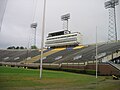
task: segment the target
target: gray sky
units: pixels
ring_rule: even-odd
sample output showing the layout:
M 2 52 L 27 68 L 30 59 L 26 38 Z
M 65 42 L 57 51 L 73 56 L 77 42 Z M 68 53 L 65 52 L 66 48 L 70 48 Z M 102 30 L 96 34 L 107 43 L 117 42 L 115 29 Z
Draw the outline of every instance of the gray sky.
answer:
M 105 0 L 47 0 L 46 15 L 45 38 L 49 32 L 57 31 L 62 29 L 63 22 L 61 20 L 61 15 L 63 15 L 69 13 L 70 13 L 69 28 L 72 32 L 81 32 L 83 36 L 83 44 L 88 44 L 95 43 L 95 37 L 96 25 L 98 29 L 98 42 L 107 41 L 108 25 L 108 9 L 107 11 L 104 7 L 104 4 Z M 3 22 L 2 29 L 0 33 L 0 48 L 6 48 L 9 46 L 23 46 L 28 47 L 28 42 L 31 46 L 33 42 L 33 37 L 34 29 L 33 31 L 30 27 L 30 25 L 32 22 L 36 22 L 38 23 L 37 32 L 37 47 L 40 47 L 41 39 L 41 34 L 42 18 L 43 4 L 43 0 L 8 0 Z M 116 8 L 117 22 L 118 37 L 120 40 L 120 6 L 119 4 Z M 3 0 L 0 0 L 0 5 L 2 1 Z

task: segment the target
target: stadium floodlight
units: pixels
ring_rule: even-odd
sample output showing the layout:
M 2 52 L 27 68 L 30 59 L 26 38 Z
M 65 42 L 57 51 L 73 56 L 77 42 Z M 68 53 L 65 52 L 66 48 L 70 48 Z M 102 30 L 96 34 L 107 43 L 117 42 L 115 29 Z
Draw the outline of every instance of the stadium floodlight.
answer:
M 40 66 L 40 79 L 42 79 L 42 67 L 43 55 L 43 51 L 44 47 L 43 49 L 44 43 L 44 37 L 45 25 L 45 16 L 46 12 L 45 14 L 46 8 L 46 0 L 44 0 L 43 15 L 43 16 L 42 20 L 43 18 L 42 23 L 42 32 L 41 39 L 42 37 L 41 42 L 41 53 Z
M 105 1 L 105 6 L 106 10 L 108 8 L 113 8 L 117 5 L 119 4 L 119 0 L 111 0 L 106 2 Z
M 37 23 L 32 23 L 31 26 L 31 28 L 35 29 L 34 38 L 34 46 L 36 46 L 36 33 Z
M 36 28 L 37 27 L 37 23 L 32 23 L 31 26 L 31 28 Z
M 61 20 L 64 21 L 66 20 L 66 22 L 69 18 L 70 20 L 70 13 L 66 14 L 61 16 Z
M 63 22 L 63 29 L 67 29 L 68 30 L 68 21 L 70 18 L 70 13 L 67 14 L 61 16 L 61 18 L 62 21 L 67 21 L 67 22 Z
M 116 19 L 115 6 L 119 4 L 119 0 L 108 0 L 110 1 L 106 1 L 105 4 L 105 8 L 108 9 L 109 9 L 109 21 L 108 34 L 108 41 L 111 41 L 116 40 L 117 42 L 117 32 Z

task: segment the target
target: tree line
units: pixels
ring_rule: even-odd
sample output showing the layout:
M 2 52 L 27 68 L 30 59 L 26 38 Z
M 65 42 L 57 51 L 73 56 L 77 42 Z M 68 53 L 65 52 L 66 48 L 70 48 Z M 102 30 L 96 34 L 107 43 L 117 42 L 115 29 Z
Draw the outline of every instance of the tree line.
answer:
M 28 49 L 26 47 L 20 46 L 15 46 L 17 47 L 13 46 L 10 46 L 6 49 Z M 31 45 L 31 49 L 37 49 L 37 47 L 33 45 L 32 47 Z

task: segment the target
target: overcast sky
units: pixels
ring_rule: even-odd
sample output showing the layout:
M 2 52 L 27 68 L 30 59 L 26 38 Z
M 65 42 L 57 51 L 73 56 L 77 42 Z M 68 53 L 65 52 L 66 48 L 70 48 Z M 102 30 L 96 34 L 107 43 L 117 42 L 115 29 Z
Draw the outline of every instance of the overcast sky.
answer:
M 83 44 L 88 44 L 95 43 L 95 35 L 96 27 L 97 25 L 98 35 L 98 41 L 101 42 L 107 41 L 108 36 L 108 10 L 104 8 L 104 4 L 105 0 L 45 0 L 47 1 L 46 8 L 46 18 L 45 23 L 46 21 L 45 30 L 45 38 L 46 38 L 48 33 L 50 32 L 62 30 L 62 27 L 63 23 L 61 20 L 61 15 L 65 15 L 64 14 L 70 13 L 69 28 L 70 31 L 75 32 L 80 32 L 83 36 Z M 28 42 L 30 47 L 33 43 L 34 30 L 31 29 L 30 26 L 31 23 L 36 22 L 38 23 L 37 32 L 37 39 L 36 37 L 37 43 L 37 47 L 40 47 L 41 39 L 41 32 L 42 20 L 43 4 L 43 0 L 8 0 L 6 10 L 4 16 L 2 27 L 0 34 L 0 48 L 6 48 L 9 46 L 23 46 L 28 47 Z M 117 24 L 118 37 L 120 40 L 120 6 L 119 4 L 116 8 Z M 1 5 L 3 0 L 0 0 L 0 5 Z

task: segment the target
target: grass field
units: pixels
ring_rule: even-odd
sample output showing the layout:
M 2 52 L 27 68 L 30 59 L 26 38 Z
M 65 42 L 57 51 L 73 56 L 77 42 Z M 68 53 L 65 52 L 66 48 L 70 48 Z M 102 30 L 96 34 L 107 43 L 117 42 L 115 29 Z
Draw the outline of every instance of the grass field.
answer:
M 8 67 L 0 66 L 0 90 L 120 90 L 120 80 L 112 80 L 112 77 L 99 76 L 97 80 L 96 80 L 95 76 L 90 75 L 78 74 L 65 72 L 57 71 L 53 71 L 43 70 L 43 77 L 41 81 L 39 78 L 39 70 L 26 69 L 14 67 Z

